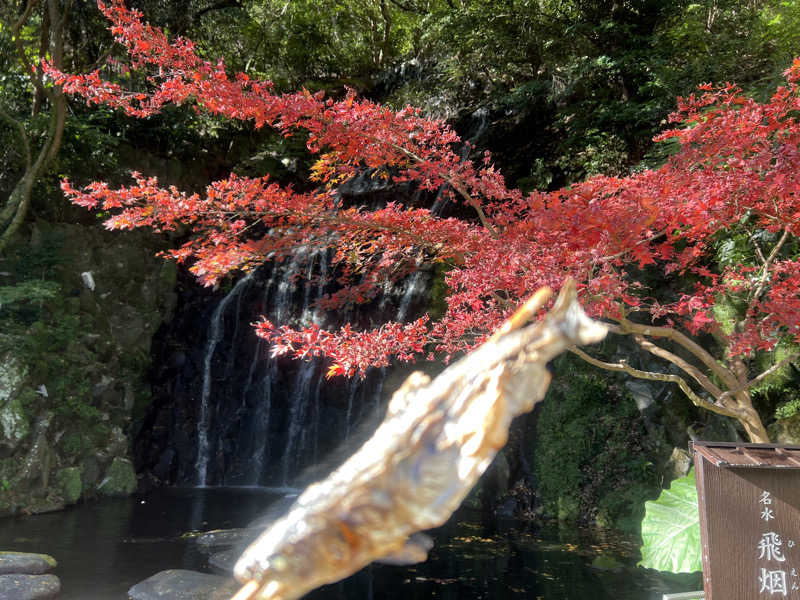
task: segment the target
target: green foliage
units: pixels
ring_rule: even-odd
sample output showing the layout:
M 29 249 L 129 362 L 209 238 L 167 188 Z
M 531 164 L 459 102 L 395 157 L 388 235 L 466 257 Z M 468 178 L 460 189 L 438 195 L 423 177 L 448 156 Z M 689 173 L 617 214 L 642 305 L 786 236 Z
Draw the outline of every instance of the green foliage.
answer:
M 698 503 L 694 470 L 686 477 L 673 481 L 669 489 L 663 491 L 657 500 L 645 502 L 646 512 L 642 525 L 642 537 L 643 541 L 641 566 L 663 571 L 680 572 L 692 572 L 702 570 L 702 549 L 700 539 L 699 516 Z
M 272 80 L 282 89 L 337 87 L 345 84 L 363 89 L 371 77 L 394 61 L 414 53 L 415 40 L 419 37 L 422 15 L 404 10 L 395 3 L 349 0 L 296 0 L 290 3 L 279 0 L 261 0 L 249 3 L 237 10 L 210 12 L 190 24 L 191 35 L 203 48 L 216 55 L 222 54 L 231 60 L 235 68 L 246 68 L 249 72 Z
M 445 281 L 447 272 L 449 268 L 447 265 L 440 263 L 435 268 L 433 280 L 430 288 L 429 295 L 430 300 L 426 313 L 433 319 L 438 318 L 446 312 L 447 305 L 446 300 L 448 289 Z
M 0 286 L 0 312 L 4 309 L 8 310 L 8 305 L 16 305 L 24 303 L 35 303 L 54 298 L 59 291 L 60 287 L 57 283 L 49 281 L 31 280 L 26 280 L 17 284 L 6 286 Z
M 775 414 L 776 419 L 781 420 L 786 420 L 792 418 L 800 412 L 800 398 L 795 398 L 781 405 L 776 409 Z
M 753 397 L 766 407 L 761 409 L 766 412 L 772 407 L 776 407 L 774 415 L 776 420 L 783 421 L 796 420 L 796 416 L 800 408 L 800 398 L 797 393 L 800 388 L 800 359 L 796 359 L 782 366 L 753 388 Z M 797 354 L 800 349 L 798 345 L 782 339 L 773 352 L 759 354 L 755 360 L 758 371 L 763 371 L 790 356 Z
M 800 346 L 787 340 L 780 340 L 771 353 L 761 353 L 757 355 L 754 362 L 757 372 L 762 373 L 781 361 L 796 355 L 800 350 Z M 783 389 L 792 383 L 799 371 L 789 362 L 771 373 L 768 377 L 752 388 L 753 393 L 760 394 L 767 393 L 771 391 Z M 794 362 L 800 363 L 800 358 Z
M 13 284 L 0 287 L 0 330 L 7 335 L 0 337 L 0 350 L 10 352 L 25 365 L 35 379 L 31 381 L 31 389 L 45 384 L 48 398 L 39 397 L 30 389 L 22 401 L 26 410 L 35 413 L 41 411 L 43 403 L 49 403 L 53 411 L 64 423 L 68 423 L 71 434 L 66 435 L 62 443 L 78 456 L 90 453 L 93 443 L 108 437 L 108 427 L 101 422 L 102 412 L 93 404 L 87 368 L 97 359 L 87 348 L 78 342 L 92 326 L 83 316 L 74 312 L 61 284 L 54 280 L 60 279 L 68 255 L 64 233 L 55 228 L 37 228 L 30 243 L 18 245 L 12 249 L 3 264 Z
M 534 451 L 534 468 L 537 494 L 546 514 L 565 520 L 581 521 L 633 531 L 637 530 L 642 514 L 643 500 L 654 495 L 658 488 L 657 477 L 648 450 L 641 416 L 632 400 L 611 382 L 590 371 L 570 356 L 558 360 L 553 385 L 541 407 L 536 426 L 536 447 Z
M 24 328 L 40 318 L 46 302 L 54 299 L 61 291 L 61 286 L 54 280 L 55 271 L 64 259 L 62 255 L 63 239 L 56 235 L 45 235 L 34 245 L 19 245 L 11 249 L 7 258 L 2 264 L 5 274 L 3 279 L 6 285 L 0 285 L 0 323 L 6 321 L 5 331 L 9 333 L 22 333 L 20 327 Z
M 82 493 L 81 469 L 77 467 L 70 467 L 59 470 L 56 476 L 56 482 L 60 488 L 61 494 L 66 504 L 73 504 L 78 501 Z
M 64 436 L 60 443 L 62 451 L 66 456 L 77 457 L 81 457 L 89 455 L 93 449 L 91 440 L 81 432 L 69 432 Z
M 108 469 L 103 480 L 98 487 L 98 492 L 104 495 L 116 496 L 119 495 L 125 496 L 129 495 L 135 491 L 137 484 L 136 476 L 132 464 L 129 460 L 119 457 L 115 457 Z
M 800 40 L 800 31 L 797 27 L 800 16 L 800 7 L 796 1 L 774 0 L 744 3 L 737 0 L 702 0 L 686 4 L 657 30 L 654 40 L 655 47 L 664 60 L 657 68 L 657 77 L 666 91 L 677 94 L 700 81 L 734 81 L 756 93 L 778 80 L 782 69 L 795 56 Z

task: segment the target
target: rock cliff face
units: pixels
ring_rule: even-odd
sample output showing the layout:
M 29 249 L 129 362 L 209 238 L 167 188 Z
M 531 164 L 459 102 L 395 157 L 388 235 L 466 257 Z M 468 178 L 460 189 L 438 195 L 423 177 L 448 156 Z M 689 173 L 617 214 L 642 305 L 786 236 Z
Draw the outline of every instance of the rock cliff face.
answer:
M 175 301 L 176 267 L 154 256 L 160 241 L 149 234 L 106 233 L 99 226 L 37 223 L 30 228 L 27 235 L 0 265 L 0 514 L 48 511 L 99 494 L 130 493 L 137 483 L 130 456 L 130 434 L 136 411 L 150 403 L 150 390 L 146 378 L 150 363 L 150 343 L 157 328 L 171 317 Z

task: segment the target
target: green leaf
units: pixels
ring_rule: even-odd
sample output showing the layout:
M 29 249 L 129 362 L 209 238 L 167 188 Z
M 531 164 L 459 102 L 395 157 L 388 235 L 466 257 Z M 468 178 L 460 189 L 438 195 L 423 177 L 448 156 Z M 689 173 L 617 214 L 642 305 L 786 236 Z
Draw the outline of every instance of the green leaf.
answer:
M 17 284 L 6 286 L 0 286 L 0 309 L 5 305 L 26 302 L 37 302 L 46 300 L 56 297 L 60 286 L 56 282 L 35 280 L 27 280 Z
M 676 572 L 692 572 L 702 570 L 701 548 L 698 503 L 694 471 L 685 477 L 673 481 L 669 489 L 663 491 L 657 500 L 645 502 L 646 513 L 642 523 L 642 535 L 643 541 L 641 566 L 658 570 Z

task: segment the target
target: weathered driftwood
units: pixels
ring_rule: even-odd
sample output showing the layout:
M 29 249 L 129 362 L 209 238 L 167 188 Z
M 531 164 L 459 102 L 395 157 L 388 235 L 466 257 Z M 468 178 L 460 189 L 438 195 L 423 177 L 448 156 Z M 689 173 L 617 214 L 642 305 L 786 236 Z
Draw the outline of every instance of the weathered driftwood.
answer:
M 549 360 L 571 346 L 596 342 L 605 336 L 606 328 L 588 318 L 577 303 L 574 284 L 566 284 L 550 313 L 537 323 L 527 325 L 549 297 L 550 290 L 539 290 L 489 341 L 432 379 L 419 372 L 413 373 L 391 399 L 385 419 L 372 437 L 348 460 L 326 479 L 308 487 L 286 514 L 263 533 L 241 556 L 233 573 L 244 585 L 233 599 L 292 600 L 321 585 L 340 580 L 376 560 L 411 563 L 425 560 L 431 541 L 416 532 L 444 524 L 506 442 L 511 421 L 517 415 L 529 411 L 545 394 L 550 378 L 545 365 Z

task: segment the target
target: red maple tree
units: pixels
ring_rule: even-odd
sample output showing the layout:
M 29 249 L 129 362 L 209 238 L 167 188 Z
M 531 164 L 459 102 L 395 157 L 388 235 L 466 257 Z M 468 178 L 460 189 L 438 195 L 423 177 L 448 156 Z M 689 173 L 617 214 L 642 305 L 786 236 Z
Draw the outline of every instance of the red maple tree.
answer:
M 663 371 L 643 370 L 624 361 L 606 362 L 575 348 L 574 352 L 592 364 L 646 379 L 677 383 L 695 405 L 738 420 L 752 441 L 768 441 L 766 430 L 752 403 L 751 388 L 799 357 L 800 331 L 800 58 L 785 73 L 787 82 L 764 104 L 746 97 L 735 85 L 701 86 L 698 94 L 681 100 L 671 120 L 675 127 L 656 139 L 676 141 L 680 148 L 662 167 L 621 178 L 597 177 L 558 191 L 526 194 L 508 188 L 487 152 L 479 165 L 461 157 L 461 140 L 449 126 L 410 107 L 397 112 L 349 93 L 340 101 L 304 91 L 279 95 L 271 84 L 198 58 L 191 40 L 172 40 L 118 0 L 109 3 L 97 2 L 118 41 L 128 50 L 130 68 L 147 72 L 148 89 L 131 91 L 94 73 L 71 76 L 45 64 L 49 76 L 64 92 L 120 109 L 135 117 L 148 117 L 169 104 L 189 104 L 197 110 L 274 128 L 286 136 L 305 135 L 308 150 L 319 157 L 311 171 L 318 190 L 302 193 L 268 179 L 232 176 L 209 184 L 204 194 L 187 194 L 134 172 L 134 184 L 114 190 L 100 181 L 76 190 L 66 180 L 61 188 L 73 203 L 114 213 L 105 223 L 110 230 L 147 226 L 161 232 L 185 225 L 194 233 L 188 243 L 166 254 L 189 267 L 204 285 L 212 285 L 231 271 L 247 271 L 268 259 L 281 261 L 298 245 L 329 249 L 342 290 L 325 299 L 328 307 L 369 300 L 386 279 L 405 276 L 423 262 L 446 264 L 447 312 L 437 321 L 424 317 L 410 323 L 387 323 L 372 331 L 326 331 L 314 325 L 298 329 L 261 320 L 256 333 L 274 342 L 274 351 L 303 357 L 326 355 L 334 361 L 330 372 L 352 374 L 399 359 L 465 352 L 482 342 L 528 295 L 545 284 L 557 289 L 568 276 L 579 281 L 583 305 L 618 334 L 630 336 L 641 349 L 665 361 Z M 429 211 L 391 203 L 378 210 L 340 206 L 335 193 L 338 185 L 363 172 L 446 195 L 472 208 L 475 219 L 440 218 Z M 758 373 L 756 357 L 779 347 L 782 355 Z

